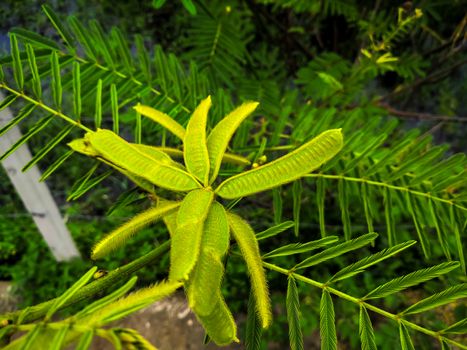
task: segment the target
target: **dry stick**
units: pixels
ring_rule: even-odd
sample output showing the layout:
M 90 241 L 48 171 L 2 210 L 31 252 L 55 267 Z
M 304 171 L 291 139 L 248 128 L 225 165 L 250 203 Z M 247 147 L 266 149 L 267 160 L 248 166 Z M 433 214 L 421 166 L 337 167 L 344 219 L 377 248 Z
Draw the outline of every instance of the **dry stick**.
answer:
M 143 256 L 123 266 L 116 268 L 103 277 L 92 282 L 85 286 L 69 299 L 60 309 L 64 308 L 71 305 L 88 298 L 117 283 L 154 261 L 168 250 L 170 245 L 170 239 Z M 55 298 L 28 308 L 27 315 L 23 318 L 23 323 L 34 321 L 44 316 L 55 301 L 57 299 Z M 15 323 L 22 312 L 22 310 L 17 311 L 0 315 L 0 322 L 3 320 L 8 320 L 8 323 Z
M 393 107 L 386 103 L 380 103 L 377 105 L 387 110 L 391 114 L 401 117 L 408 118 L 413 118 L 423 120 L 443 121 L 446 122 L 456 122 L 467 123 L 467 117 L 450 116 L 442 115 L 438 115 L 426 113 L 399 110 Z
M 436 82 L 441 78 L 448 74 L 453 70 L 461 66 L 466 63 L 467 63 L 467 59 L 463 59 L 448 67 L 442 70 L 436 72 L 423 78 L 418 79 L 411 84 L 402 87 L 394 91 L 393 91 L 386 95 L 380 97 L 377 101 L 385 101 L 406 91 L 406 90 L 415 88 L 426 83 L 432 83 Z

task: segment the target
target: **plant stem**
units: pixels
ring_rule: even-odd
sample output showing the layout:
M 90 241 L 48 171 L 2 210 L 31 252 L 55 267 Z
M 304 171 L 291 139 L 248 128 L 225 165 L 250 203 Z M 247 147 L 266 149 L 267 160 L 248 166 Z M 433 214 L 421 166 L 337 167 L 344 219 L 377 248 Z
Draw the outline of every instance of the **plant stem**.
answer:
M 467 349 L 467 345 L 461 344 L 454 340 L 445 337 L 438 332 L 430 330 L 404 319 L 399 315 L 393 314 L 366 302 L 361 299 L 354 297 L 328 286 L 327 284 L 316 281 L 296 273 L 291 270 L 285 269 L 273 264 L 263 262 L 263 266 L 269 269 L 288 276 L 292 276 L 296 279 L 321 289 L 326 290 L 342 299 L 349 301 L 355 304 L 364 306 L 365 308 L 397 322 L 405 325 L 415 330 L 451 344 L 463 349 Z
M 85 286 L 64 304 L 60 309 L 64 308 L 71 305 L 88 298 L 117 283 L 154 261 L 168 250 L 170 245 L 170 240 L 167 241 L 143 256 L 133 261 L 110 272 L 105 276 L 94 281 Z M 23 323 L 27 322 L 31 322 L 44 316 L 56 299 L 56 298 L 50 300 L 33 306 L 28 308 L 27 315 L 23 318 Z M 22 312 L 21 310 L 1 315 L 0 316 L 0 322 L 3 320 L 8 320 L 12 323 L 15 323 Z
M 364 178 L 360 178 L 350 177 L 342 175 L 335 175 L 327 174 L 318 173 L 314 174 L 308 174 L 303 177 L 310 177 L 332 179 L 337 180 L 341 179 L 345 181 L 355 182 L 366 183 L 370 185 L 382 187 L 386 187 L 390 189 L 411 193 L 413 195 L 425 197 L 433 200 L 451 205 L 463 211 L 467 211 L 467 208 L 454 202 L 451 200 L 433 196 L 428 192 L 422 192 L 410 189 L 406 187 L 393 185 L 383 182 L 375 181 Z
M 71 124 L 82 129 L 87 132 L 91 132 L 92 130 L 88 128 L 79 122 L 67 116 L 59 111 L 53 109 L 44 104 L 40 101 L 38 101 L 26 95 L 22 92 L 16 90 L 10 87 L 3 83 L 0 83 L 0 88 L 3 88 L 12 93 L 22 98 L 27 101 L 32 103 L 44 110 L 48 112 L 61 118 Z

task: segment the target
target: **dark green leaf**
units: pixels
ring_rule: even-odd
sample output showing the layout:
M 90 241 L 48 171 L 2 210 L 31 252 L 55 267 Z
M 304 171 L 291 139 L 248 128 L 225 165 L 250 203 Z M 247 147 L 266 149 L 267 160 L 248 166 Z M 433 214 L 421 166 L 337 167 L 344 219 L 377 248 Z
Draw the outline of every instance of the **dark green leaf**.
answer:
M 338 236 L 328 236 L 319 240 L 303 243 L 294 243 L 282 246 L 270 252 L 263 255 L 263 259 L 271 258 L 281 256 L 286 256 L 296 254 L 303 253 L 323 247 L 338 241 Z
M 92 278 L 97 269 L 96 265 L 89 270 L 76 282 L 61 295 L 55 299 L 53 303 L 47 311 L 44 320 L 47 321 L 51 318 L 56 311 L 57 311 L 87 283 Z
M 0 103 L 0 111 L 6 108 L 14 102 L 18 97 L 17 95 L 11 94 L 13 95 L 9 95 L 3 99 Z
M 375 341 L 375 336 L 371 320 L 366 309 L 363 305 L 360 305 L 359 327 L 359 331 L 361 346 L 361 350 L 375 350 L 377 349 Z
M 294 267 L 295 270 L 312 266 L 316 265 L 320 263 L 341 255 L 345 253 L 362 247 L 374 241 L 379 234 L 373 233 L 369 233 L 348 241 L 327 249 L 308 258 L 304 260 L 298 264 Z
M 101 127 L 102 119 L 102 81 L 100 78 L 97 83 L 96 93 L 95 114 L 95 128 L 97 129 Z
M 467 331 L 467 318 L 465 318 L 461 320 L 450 326 L 446 328 L 439 332 L 442 333 L 461 334 L 465 334 Z
M 274 236 L 284 231 L 293 226 L 294 226 L 294 222 L 292 221 L 286 221 L 282 223 L 281 223 L 270 228 L 264 231 L 260 232 L 256 234 L 256 238 L 258 241 L 261 240 Z
M 51 22 L 54 27 L 57 31 L 63 40 L 66 46 L 73 52 L 74 52 L 74 43 L 75 41 L 67 27 L 66 24 L 61 21 L 57 15 L 48 5 L 44 4 L 43 6 L 42 4 L 42 9 L 45 13 Z
M 119 120 L 118 103 L 118 99 L 117 88 L 115 84 L 111 84 L 111 94 L 110 92 L 111 98 L 111 106 L 113 125 L 113 129 L 114 133 L 119 134 Z
M 197 12 L 196 8 L 191 0 L 181 0 L 183 5 L 188 12 L 193 16 L 197 14 Z
M 261 350 L 261 344 L 262 328 L 260 323 L 257 317 L 256 310 L 254 294 L 251 291 L 248 302 L 247 316 L 246 327 L 245 342 L 245 346 L 246 350 Z
M 91 58 L 95 62 L 97 59 L 97 53 L 94 47 L 93 41 L 91 36 L 81 23 L 77 19 L 77 18 L 73 16 L 69 16 L 67 20 L 70 25 L 73 32 L 78 41 L 83 48 L 87 57 Z
M 410 335 L 407 329 L 403 323 L 399 323 L 399 331 L 400 335 L 401 349 L 404 350 L 415 350 L 413 343 L 410 337 Z
M 14 78 L 18 87 L 18 89 L 22 91 L 24 86 L 24 78 L 22 66 L 22 61 L 21 63 L 17 38 L 14 34 L 10 32 L 9 37 L 10 35 L 10 40 L 11 54 L 13 61 L 13 68 Z
M 149 57 L 148 53 L 145 47 L 143 38 L 140 34 L 135 36 L 136 42 L 137 54 L 141 70 L 142 71 L 146 81 L 151 87 L 152 85 L 152 76 Z
M 418 284 L 445 274 L 461 265 L 457 262 L 447 262 L 424 269 L 418 270 L 409 274 L 396 278 L 384 284 L 379 286 L 366 295 L 363 299 L 372 299 L 385 297 L 392 294 Z
M 36 97 L 40 100 L 42 96 L 42 93 L 41 82 L 36 62 L 36 60 L 33 48 L 30 44 L 26 44 L 26 49 L 28 57 L 29 65 L 31 71 L 32 77 L 32 85 L 33 91 Z
M 400 314 L 411 314 L 423 312 L 454 301 L 467 297 L 467 283 L 463 283 L 446 289 L 441 292 L 437 293 L 418 302 L 406 309 Z
M 320 229 L 321 237 L 325 237 L 327 235 L 326 232 L 326 227 L 324 214 L 325 210 L 324 206 L 325 204 L 325 179 L 321 177 L 318 177 L 317 181 L 316 198 L 318 210 L 319 220 Z
M 19 37 L 25 41 L 31 43 L 36 47 L 48 49 L 53 50 L 58 50 L 59 46 L 53 41 L 34 32 L 21 28 L 14 28 L 10 30 L 10 33 L 15 35 Z
M 152 4 L 155 9 L 159 9 L 160 8 L 165 4 L 166 0 L 153 0 L 152 3 Z
M 335 317 L 333 304 L 332 299 L 330 294 L 327 290 L 323 290 L 322 296 L 320 304 L 320 328 L 321 346 L 321 350 L 337 350 L 337 338 L 335 324 Z
M 0 161 L 6 158 L 18 148 L 25 143 L 33 136 L 38 132 L 48 125 L 52 119 L 53 119 L 54 115 L 50 115 L 42 118 L 31 127 L 26 134 L 25 134 L 18 139 L 13 146 L 2 155 L 0 157 Z
M 73 125 L 68 125 L 63 129 L 33 157 L 22 169 L 23 172 L 26 171 L 33 166 L 40 160 L 49 152 L 61 141 L 71 132 L 74 127 Z
M 44 172 L 39 180 L 39 181 L 43 181 L 47 179 L 63 162 L 71 156 L 74 152 L 73 150 L 69 150 L 56 160 L 53 164 L 49 166 L 45 172 Z
M 50 58 L 51 62 L 52 78 L 52 92 L 55 105 L 59 110 L 61 110 L 62 98 L 62 91 L 61 76 L 60 65 L 57 51 L 53 51 Z
M 351 238 L 351 225 L 350 220 L 349 201 L 348 199 L 349 195 L 345 181 L 343 179 L 339 179 L 338 184 L 338 200 L 340 208 L 344 231 L 344 236 L 347 241 Z
M 281 190 L 281 186 L 280 186 L 273 189 L 272 188 L 273 204 L 274 220 L 274 224 L 276 225 L 280 223 L 282 219 L 282 201 Z
M 301 314 L 300 309 L 300 305 L 298 292 L 295 280 L 293 276 L 289 274 L 288 279 L 288 285 L 287 289 L 286 302 L 287 318 L 289 330 L 289 341 L 291 350 L 304 350 L 303 341 L 303 337 L 301 329 L 300 320 Z
M 293 183 L 292 191 L 293 195 L 293 217 L 295 225 L 294 226 L 294 232 L 296 237 L 298 237 L 299 231 L 300 218 L 301 204 L 301 199 L 303 187 L 300 178 Z
M 81 114 L 81 86 L 80 69 L 80 65 L 77 61 L 73 62 L 73 96 L 74 98 L 73 103 L 74 101 L 73 106 L 74 114 L 79 121 Z
M 334 282 L 351 277 L 366 270 L 367 268 L 380 262 L 408 248 L 416 243 L 416 241 L 408 241 L 395 246 L 390 247 L 382 250 L 374 254 L 364 258 L 342 269 L 335 274 L 329 279 L 328 283 Z

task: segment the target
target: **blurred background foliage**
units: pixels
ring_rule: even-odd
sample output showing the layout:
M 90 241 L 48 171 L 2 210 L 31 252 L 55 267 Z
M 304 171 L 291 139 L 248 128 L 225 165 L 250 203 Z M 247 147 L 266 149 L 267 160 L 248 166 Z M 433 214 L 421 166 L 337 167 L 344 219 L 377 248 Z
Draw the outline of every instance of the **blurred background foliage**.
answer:
M 71 14 L 83 22 L 98 20 L 107 36 L 116 25 L 128 40 L 131 53 L 141 61 L 141 52 L 147 51 L 155 68 L 143 76 L 152 75 L 152 83 L 177 102 L 170 114 L 184 121 L 183 108 L 190 111 L 205 94 L 212 94 L 214 99 L 211 125 L 235 105 L 245 100 L 261 101 L 258 114 L 242 126 L 235 139 L 233 149 L 255 160 L 264 154 L 271 160 L 290 145 L 294 147 L 326 127 L 343 126 L 347 138 L 364 129 L 358 140 L 369 147 L 375 139 L 363 140 L 368 134 L 388 133 L 377 145 L 389 149 L 411 132 L 431 136 L 426 147 L 447 142 L 450 147 L 435 163 L 452 154 L 466 151 L 467 94 L 466 3 L 460 0 L 392 1 L 320 0 L 237 0 L 192 1 L 195 11 L 178 1 L 78 1 L 49 1 L 48 5 L 64 18 Z M 89 160 L 74 156 L 67 166 L 58 169 L 48 182 L 84 258 L 70 263 L 55 262 L 8 181 L 0 181 L 0 277 L 5 280 L 12 280 L 24 306 L 58 296 L 93 263 L 88 260 L 89 247 L 107 232 L 151 203 L 143 196 L 134 196 L 130 202 L 107 215 L 109 209 L 121 194 L 131 189 L 131 185 L 115 173 L 74 202 L 66 200 L 72 190 L 73 181 L 81 177 Z M 317 202 L 322 189 L 326 232 L 342 236 L 367 232 L 369 210 L 374 230 L 381 233 L 379 246 L 361 250 L 353 261 L 390 244 L 382 196 L 370 193 L 372 209 L 358 203 L 363 192 L 347 186 L 345 199 L 340 197 L 341 189 L 327 181 L 320 184 L 312 177 L 301 182 L 298 217 L 296 199 L 297 186 L 286 186 L 279 190 L 243 200 L 235 207 L 260 231 L 286 220 L 297 220 L 302 241 L 317 239 L 324 230 Z M 41 10 L 39 1 L 7 1 L 0 2 L 0 48 L 5 56 L 9 50 L 7 32 L 13 27 L 23 27 L 58 41 L 59 37 Z M 419 246 L 371 273 L 364 274 L 357 285 L 352 281 L 342 281 L 343 289 L 356 294 L 391 278 L 426 266 L 426 261 Z M 98 264 L 104 269 L 112 269 L 148 252 L 165 230 L 161 224 L 140 233 L 126 248 Z M 230 258 L 224 292 L 230 306 L 238 313 L 245 312 L 248 288 L 243 265 Z M 287 344 L 286 316 L 283 309 L 285 277 L 270 273 L 270 285 L 276 308 L 276 321 L 265 337 L 281 344 Z M 336 313 L 340 339 L 346 348 L 357 348 L 356 328 L 351 321 L 357 314 L 354 305 L 340 303 Z M 319 293 L 299 284 L 302 306 L 304 335 L 310 335 L 318 326 Z M 391 218 L 399 242 L 414 238 L 414 221 L 399 197 L 393 203 Z M 386 298 L 385 309 L 395 310 L 433 292 L 428 285 L 396 298 Z M 382 350 L 397 348 L 387 337 L 398 330 L 384 320 L 375 320 L 377 344 Z M 441 313 L 430 313 L 424 324 L 434 324 L 450 317 L 457 319 L 465 317 L 465 305 L 455 303 Z M 144 123 L 143 142 L 148 143 L 174 142 L 160 128 Z M 141 270 L 139 283 L 145 284 L 164 277 L 168 262 L 162 260 L 160 265 Z M 293 227 L 261 245 L 263 252 L 296 240 Z M 325 278 L 350 263 L 347 257 L 338 257 L 331 267 L 318 266 L 311 274 Z M 133 131 L 132 108 L 120 110 L 120 121 L 129 136 Z M 349 169 L 337 161 L 334 165 L 344 173 L 364 178 L 367 167 Z M 63 153 L 65 146 L 60 146 L 49 153 L 40 166 L 44 169 Z M 429 261 L 434 264 L 445 260 L 444 251 L 434 242 Z M 41 137 L 28 142 L 34 153 L 46 143 Z M 83 103 L 83 120 L 92 117 L 94 105 Z M 166 77 L 160 62 L 180 72 Z M 72 101 L 64 95 L 63 110 L 72 109 Z M 365 153 L 365 149 L 355 149 L 349 162 Z M 299 261 L 298 257 L 283 257 L 286 266 Z M 446 232 L 447 246 L 455 246 L 451 232 Z M 111 115 L 103 115 L 103 126 L 111 126 Z M 50 135 L 61 129 L 58 124 L 50 126 Z M 465 162 L 455 169 L 465 176 Z M 419 339 L 417 349 L 431 348 Z M 465 276 L 457 274 L 452 279 L 465 281 Z M 466 203 L 465 191 L 458 203 Z M 456 190 L 465 188 L 465 180 Z M 436 240 L 432 229 L 430 239 Z

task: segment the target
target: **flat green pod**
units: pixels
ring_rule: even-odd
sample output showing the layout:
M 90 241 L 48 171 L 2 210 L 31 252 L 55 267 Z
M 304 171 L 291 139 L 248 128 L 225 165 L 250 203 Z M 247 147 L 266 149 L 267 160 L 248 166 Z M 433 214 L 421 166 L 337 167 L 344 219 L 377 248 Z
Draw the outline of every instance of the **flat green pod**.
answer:
M 97 132 L 87 133 L 85 138 L 98 153 L 103 158 L 121 168 L 143 178 L 160 187 L 175 191 L 189 191 L 201 187 L 194 177 L 188 173 L 177 167 L 157 161 L 153 158 L 143 153 L 131 144 L 109 130 L 99 129 Z
M 210 338 L 219 346 L 227 345 L 233 342 L 239 342 L 236 334 L 237 330 L 234 318 L 220 293 L 216 293 L 217 301 L 211 313 L 207 316 L 197 315 L 197 316 Z
M 223 198 L 230 199 L 246 196 L 273 188 L 295 180 L 314 170 L 333 157 L 340 151 L 343 145 L 343 138 L 341 129 L 332 129 L 324 132 L 292 152 L 276 160 L 248 171 L 241 173 L 230 178 L 221 183 L 216 190 L 216 194 Z
M 186 285 L 186 292 L 190 307 L 197 315 L 206 316 L 212 312 L 217 300 L 217 294 L 221 292 L 221 285 L 224 272 L 224 267 L 217 253 L 211 249 L 204 249 L 202 248 L 196 265 Z
M 137 112 L 159 124 L 168 130 L 180 139 L 183 140 L 185 136 L 185 128 L 168 115 L 151 107 L 139 104 L 133 108 L 137 111 Z
M 224 268 L 222 260 L 229 247 L 230 240 L 228 223 L 226 213 L 224 208 L 219 202 L 213 202 L 210 209 L 204 224 L 204 230 L 201 243 L 200 255 L 197 263 L 186 285 L 186 289 L 190 307 L 199 315 L 209 315 L 216 303 L 215 294 L 221 290 L 221 285 L 224 273 Z
M 170 156 L 170 155 L 165 152 L 162 151 L 156 147 L 149 145 L 131 143 L 132 147 L 133 146 L 139 151 L 149 156 L 155 160 L 169 166 L 173 166 L 186 171 L 185 167 L 181 164 L 173 160 Z
M 227 211 L 227 216 L 231 232 L 239 247 L 248 268 L 254 297 L 255 297 L 256 307 L 259 319 L 263 328 L 267 328 L 270 324 L 272 320 L 271 304 L 264 270 L 262 265 L 262 261 L 257 240 L 254 232 L 250 225 L 238 215 L 228 212 Z
M 178 214 L 178 209 L 174 211 L 163 217 L 164 224 L 165 224 L 169 233 L 169 234 L 171 238 L 174 234 L 177 226 L 176 221 Z
M 191 272 L 195 266 L 199 256 L 203 232 L 203 227 L 215 194 L 211 190 L 201 189 L 197 189 L 188 193 L 182 201 L 178 213 L 176 222 L 177 224 L 175 231 L 172 235 L 171 243 L 169 280 L 174 281 L 187 280 Z
M 164 201 L 157 206 L 149 209 L 135 216 L 131 219 L 107 235 L 93 247 L 91 257 L 94 260 L 99 259 L 107 255 L 114 250 L 115 250 L 124 245 L 127 240 L 139 231 L 145 227 L 167 215 L 177 210 L 181 202 Z
M 209 183 L 212 183 L 216 178 L 218 174 L 224 154 L 231 139 L 234 133 L 242 122 L 256 109 L 259 103 L 257 102 L 246 102 L 235 109 L 218 123 L 211 132 L 207 139 L 207 146 L 209 155 L 210 167 L 210 178 Z
M 229 247 L 230 243 L 229 226 L 225 209 L 219 202 L 215 201 L 212 204 L 204 225 L 204 230 L 202 242 L 202 249 L 211 249 L 218 257 L 222 258 L 226 253 Z
M 206 128 L 208 112 L 211 106 L 211 98 L 209 96 L 201 102 L 193 113 L 188 123 L 183 144 L 184 142 L 184 157 L 185 165 L 189 172 L 197 178 L 206 186 L 208 185 L 209 175 L 209 158 L 206 141 Z
M 95 158 L 112 167 L 126 176 L 138 186 L 146 191 L 150 193 L 154 193 L 154 187 L 152 183 L 141 177 L 133 174 L 118 166 L 100 157 L 100 154 L 92 147 L 90 143 L 83 138 L 79 139 L 76 139 L 67 144 L 68 146 L 77 152 Z

